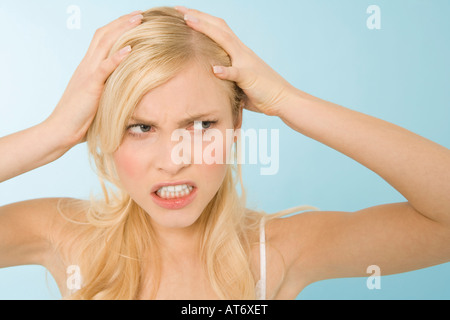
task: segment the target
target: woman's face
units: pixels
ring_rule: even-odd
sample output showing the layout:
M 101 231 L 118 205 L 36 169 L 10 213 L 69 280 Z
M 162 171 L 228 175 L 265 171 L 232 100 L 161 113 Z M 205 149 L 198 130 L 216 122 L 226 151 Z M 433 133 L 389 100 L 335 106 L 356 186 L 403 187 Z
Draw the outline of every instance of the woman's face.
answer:
M 153 224 L 166 228 L 185 228 L 193 225 L 197 220 L 206 206 L 214 196 L 223 182 L 227 168 L 226 157 L 234 140 L 228 141 L 226 131 L 233 129 L 233 119 L 229 96 L 222 83 L 210 73 L 195 64 L 191 64 L 171 80 L 147 93 L 139 103 L 133 115 L 122 143 L 114 155 L 116 169 L 122 184 L 133 200 L 150 215 Z M 206 157 L 194 159 L 195 152 L 204 151 L 209 146 L 215 146 L 217 150 L 209 154 L 216 155 L 220 148 L 224 158 L 216 163 L 204 162 Z M 213 145 L 208 141 L 202 141 L 213 132 L 216 136 L 220 133 L 223 139 L 218 139 Z M 184 130 L 185 138 L 175 139 L 171 136 L 178 129 Z M 181 147 L 190 152 L 183 154 L 179 151 Z M 181 155 L 187 157 L 184 162 L 180 162 Z

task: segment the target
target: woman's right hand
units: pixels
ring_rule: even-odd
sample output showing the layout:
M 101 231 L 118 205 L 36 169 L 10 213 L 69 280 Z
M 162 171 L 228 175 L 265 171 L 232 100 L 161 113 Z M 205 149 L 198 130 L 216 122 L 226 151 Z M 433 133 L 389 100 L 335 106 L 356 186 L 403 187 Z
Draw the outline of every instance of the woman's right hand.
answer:
M 143 16 L 141 15 L 142 11 L 135 11 L 135 12 L 125 15 L 97 30 L 86 54 L 74 73 L 63 95 L 55 109 L 46 121 L 46 124 L 56 129 L 69 148 L 77 144 L 85 141 L 86 133 L 90 126 L 95 116 L 104 87 L 105 82 L 110 75 L 131 51 L 131 46 L 123 48 L 109 57 L 108 56 L 111 49 L 114 44 L 122 34 L 141 24 Z

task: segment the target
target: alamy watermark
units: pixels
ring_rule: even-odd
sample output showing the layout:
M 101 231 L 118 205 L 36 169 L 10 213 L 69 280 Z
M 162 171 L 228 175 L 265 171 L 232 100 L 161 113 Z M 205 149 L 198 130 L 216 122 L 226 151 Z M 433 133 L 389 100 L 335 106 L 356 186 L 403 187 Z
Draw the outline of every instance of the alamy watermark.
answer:
M 79 266 L 77 265 L 69 265 L 66 270 L 67 278 L 66 283 L 67 289 L 71 291 L 72 293 L 76 291 L 81 289 L 82 282 L 81 271 Z
M 380 290 L 381 288 L 381 270 L 379 266 L 377 265 L 371 265 L 367 267 L 366 273 L 371 274 L 367 279 L 366 281 L 366 285 L 369 290 L 373 290 L 375 289 Z
M 366 23 L 366 25 L 368 29 L 373 30 L 380 30 L 381 28 L 381 10 L 379 6 L 377 5 L 371 5 L 367 8 L 366 13 L 368 14 L 372 14 L 367 18 Z
M 193 138 L 190 131 L 183 129 L 176 130 L 172 133 L 171 142 L 178 142 L 173 148 L 171 154 L 171 161 L 176 164 L 225 164 L 250 164 L 254 165 L 259 164 L 265 166 L 260 168 L 260 175 L 274 175 L 278 173 L 279 167 L 279 129 L 270 129 L 270 135 L 268 129 L 236 129 L 227 129 L 224 136 L 222 131 L 213 128 L 208 130 L 204 133 L 199 127 L 202 122 L 195 122 Z M 236 155 L 234 154 L 233 143 L 236 143 Z
M 75 5 L 71 5 L 67 7 L 66 12 L 69 15 L 66 21 L 66 25 L 67 29 L 72 30 L 77 30 L 81 29 L 81 10 L 79 6 Z

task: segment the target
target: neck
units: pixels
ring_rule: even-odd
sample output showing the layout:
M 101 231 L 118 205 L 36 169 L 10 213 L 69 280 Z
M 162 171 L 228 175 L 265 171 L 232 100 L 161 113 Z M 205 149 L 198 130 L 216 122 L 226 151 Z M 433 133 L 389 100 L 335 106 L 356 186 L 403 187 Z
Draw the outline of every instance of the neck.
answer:
M 185 258 L 199 257 L 199 247 L 201 236 L 201 231 L 197 222 L 190 226 L 185 228 L 166 228 L 159 226 L 153 226 L 159 246 L 161 257 L 171 257 L 179 260 Z

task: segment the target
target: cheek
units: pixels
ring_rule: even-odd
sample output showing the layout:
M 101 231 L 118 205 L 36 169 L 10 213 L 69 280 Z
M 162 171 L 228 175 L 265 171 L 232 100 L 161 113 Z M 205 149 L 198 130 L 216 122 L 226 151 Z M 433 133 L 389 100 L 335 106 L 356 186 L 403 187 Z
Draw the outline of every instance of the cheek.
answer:
M 222 184 L 225 177 L 227 171 L 228 165 L 224 164 L 213 164 L 209 165 L 203 164 L 205 165 L 201 165 L 201 176 L 208 178 L 202 179 L 204 186 L 203 190 L 207 190 L 208 198 L 212 198 Z
M 204 153 L 204 158 L 202 159 L 206 162 L 201 166 L 202 176 L 209 178 L 205 180 L 207 185 L 213 189 L 222 183 L 222 182 L 225 177 L 230 161 L 230 157 L 232 154 L 232 142 L 223 141 L 216 144 L 212 143 L 207 147 L 203 149 Z M 228 162 L 227 161 L 227 156 L 229 157 Z
M 126 146 L 121 146 L 114 155 L 114 160 L 117 172 L 122 182 L 126 184 L 126 180 L 132 179 L 135 181 L 140 176 L 142 176 L 143 167 L 143 163 L 140 157 L 132 150 Z
M 207 164 L 228 164 L 233 163 L 234 152 L 233 148 L 235 136 L 235 132 L 229 128 L 225 130 L 211 130 L 208 134 L 208 136 L 204 138 L 202 154 L 204 162 Z

